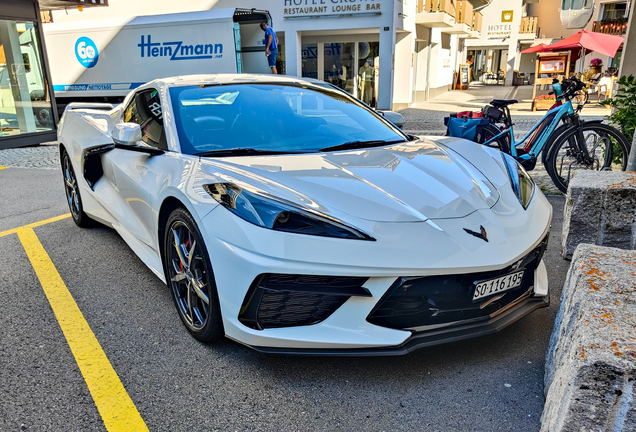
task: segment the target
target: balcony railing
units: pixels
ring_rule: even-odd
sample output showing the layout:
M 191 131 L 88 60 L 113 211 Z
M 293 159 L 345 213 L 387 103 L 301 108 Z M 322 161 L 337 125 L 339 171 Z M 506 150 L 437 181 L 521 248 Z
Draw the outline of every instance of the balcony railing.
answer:
M 627 21 L 624 17 L 611 20 L 595 21 L 593 24 L 592 31 L 602 33 L 616 35 L 622 35 L 626 33 L 627 29 Z
M 473 19 L 472 23 L 471 30 L 479 32 L 481 32 L 482 28 L 482 26 L 483 16 L 481 12 L 473 12 Z
M 457 0 L 456 5 L 456 13 L 455 17 L 456 23 L 463 23 L 468 25 L 472 27 L 473 21 L 473 5 L 467 0 Z
M 523 17 L 521 21 L 520 30 L 520 34 L 530 34 L 537 35 L 538 31 L 538 17 Z
M 418 0 L 418 12 L 444 12 L 454 17 L 456 16 L 456 11 L 455 4 L 453 0 Z

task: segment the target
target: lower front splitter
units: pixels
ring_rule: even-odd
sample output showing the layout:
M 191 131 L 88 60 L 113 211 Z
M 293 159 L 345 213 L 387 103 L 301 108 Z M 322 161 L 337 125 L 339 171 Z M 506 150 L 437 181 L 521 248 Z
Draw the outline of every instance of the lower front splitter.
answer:
M 491 318 L 468 324 L 458 324 L 450 327 L 413 333 L 406 341 L 399 345 L 387 347 L 361 348 L 327 349 L 293 348 L 279 348 L 275 347 L 247 346 L 259 352 L 267 354 L 286 355 L 319 356 L 397 356 L 404 355 L 421 348 L 459 341 L 467 339 L 496 333 L 536 310 L 550 305 L 550 298 L 549 294 L 543 297 L 530 297 L 517 304 L 512 308 Z

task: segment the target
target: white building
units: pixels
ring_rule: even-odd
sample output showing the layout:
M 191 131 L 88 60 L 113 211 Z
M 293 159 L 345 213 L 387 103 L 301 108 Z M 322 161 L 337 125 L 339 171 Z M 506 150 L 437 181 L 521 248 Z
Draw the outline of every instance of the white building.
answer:
M 190 0 L 186 2 L 176 2 L 169 0 L 110 0 L 109 7 L 97 10 L 71 10 L 53 13 L 53 22 L 59 22 L 197 11 L 222 8 L 255 8 L 268 10 L 272 17 L 272 25 L 280 40 L 279 58 L 280 72 L 292 75 L 318 78 L 338 85 L 371 105 L 381 109 L 399 109 L 427 99 L 451 88 L 460 58 L 460 45 L 465 38 L 479 36 L 482 14 L 473 11 L 473 3 L 482 7 L 486 0 L 259 0 Z
M 565 3 L 593 11 L 591 19 L 584 30 L 619 35 L 625 35 L 630 7 L 630 2 L 623 0 L 596 0 L 592 1 L 560 0 L 493 0 L 489 6 L 483 10 L 483 27 L 479 38 L 466 40 L 465 59 L 473 61 L 473 77 L 486 82 L 494 76 L 505 76 L 506 86 L 513 83 L 514 71 L 522 72 L 528 75 L 534 75 L 536 54 L 520 54 L 522 50 L 540 43 L 551 44 L 576 33 L 581 29 L 566 29 L 561 22 L 560 12 Z M 622 47 L 614 58 L 594 53 L 588 54 L 579 66 L 579 70 L 588 68 L 591 58 L 601 58 L 605 68 L 612 67 L 619 68 L 622 52 Z

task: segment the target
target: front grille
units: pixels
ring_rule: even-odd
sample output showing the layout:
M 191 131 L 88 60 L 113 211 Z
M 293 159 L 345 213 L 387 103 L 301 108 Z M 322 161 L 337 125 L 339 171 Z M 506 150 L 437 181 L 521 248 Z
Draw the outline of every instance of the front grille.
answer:
M 394 329 L 411 329 L 424 326 L 446 325 L 467 320 L 484 319 L 509 305 L 525 295 L 534 283 L 534 272 L 538 265 L 547 246 L 548 235 L 539 245 L 519 261 L 501 270 L 496 271 L 454 275 L 435 276 L 414 278 L 410 277 L 398 278 L 368 316 L 367 321 L 373 324 Z M 488 298 L 473 302 L 474 282 L 496 278 L 525 267 L 526 271 L 520 287 L 501 293 L 505 296 L 486 305 Z
M 369 292 L 362 286 L 368 278 L 360 277 L 349 277 L 306 275 L 264 274 L 258 276 L 252 284 L 244 300 L 239 316 L 239 321 L 248 327 L 260 330 L 271 328 L 276 328 L 309 325 L 318 323 L 325 320 L 352 296 L 370 296 Z

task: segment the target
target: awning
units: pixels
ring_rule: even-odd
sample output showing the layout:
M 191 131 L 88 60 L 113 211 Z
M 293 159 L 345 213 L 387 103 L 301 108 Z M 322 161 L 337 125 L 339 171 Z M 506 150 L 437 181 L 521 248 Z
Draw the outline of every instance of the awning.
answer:
M 569 50 L 573 50 L 585 48 L 586 50 L 596 52 L 611 57 L 615 57 L 618 50 L 625 38 L 624 37 L 582 30 L 574 35 L 548 46 L 550 51 Z

